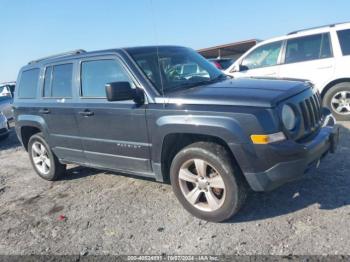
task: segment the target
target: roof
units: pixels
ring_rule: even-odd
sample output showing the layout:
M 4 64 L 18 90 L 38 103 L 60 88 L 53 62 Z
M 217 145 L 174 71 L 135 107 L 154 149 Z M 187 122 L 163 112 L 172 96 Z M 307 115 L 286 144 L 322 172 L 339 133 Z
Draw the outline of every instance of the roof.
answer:
M 242 54 L 248 50 L 262 40 L 255 39 L 251 39 L 249 40 L 248 40 L 237 42 L 222 45 L 212 46 L 214 47 L 205 48 L 197 50 L 197 51 L 205 57 L 210 58 L 222 57 L 226 56 Z
M 157 46 L 144 46 L 134 47 L 120 48 L 108 49 L 104 50 L 90 51 L 88 52 L 82 49 L 78 49 L 49 56 L 37 59 L 29 62 L 27 66 L 39 64 L 43 62 L 54 62 L 59 61 L 65 59 L 69 59 L 94 55 L 100 55 L 108 53 L 119 52 L 122 50 L 131 51 L 145 50 L 149 49 L 149 50 L 157 48 L 187 48 L 185 47 L 180 46 L 164 45 L 161 45 Z
M 11 82 L 6 82 L 0 83 L 0 86 L 11 85 L 16 85 L 16 82 L 14 81 L 9 81 Z
M 338 23 L 321 26 L 303 29 L 291 32 L 285 35 L 282 35 L 265 40 L 258 43 L 257 46 L 259 46 L 270 43 L 278 41 L 282 41 L 295 38 L 296 37 L 301 37 L 315 34 L 319 34 L 328 32 L 333 29 L 337 30 L 350 29 L 350 22 L 345 22 L 341 23 Z
M 302 32 L 310 31 L 318 29 L 322 29 L 327 28 L 336 27 L 336 26 L 349 24 L 350 26 L 350 22 L 340 22 L 342 23 L 337 23 L 331 24 L 320 26 L 308 28 L 303 29 L 299 30 L 293 31 L 287 34 L 288 35 L 290 35 Z

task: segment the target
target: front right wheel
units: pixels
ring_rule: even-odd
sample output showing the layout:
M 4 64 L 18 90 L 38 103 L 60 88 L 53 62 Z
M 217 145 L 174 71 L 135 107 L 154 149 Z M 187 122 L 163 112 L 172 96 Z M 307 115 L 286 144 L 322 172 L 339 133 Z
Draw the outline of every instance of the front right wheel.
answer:
M 350 119 L 350 82 L 345 82 L 334 85 L 330 90 L 328 90 L 323 99 L 323 105 L 329 108 L 331 111 L 334 117 L 339 121 L 349 121 Z
M 208 221 L 219 222 L 227 220 L 236 214 L 245 201 L 247 189 L 246 183 L 238 167 L 235 165 L 233 160 L 225 148 L 218 144 L 205 142 L 199 142 L 190 145 L 181 150 L 174 158 L 170 170 L 170 175 L 173 191 L 180 202 L 188 212 L 197 217 Z

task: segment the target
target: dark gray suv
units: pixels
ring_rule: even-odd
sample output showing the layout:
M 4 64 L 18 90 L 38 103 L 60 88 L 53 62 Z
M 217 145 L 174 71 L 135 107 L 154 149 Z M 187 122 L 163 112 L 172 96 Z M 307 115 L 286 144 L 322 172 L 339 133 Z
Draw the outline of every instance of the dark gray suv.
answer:
M 192 49 L 171 46 L 129 48 L 92 52 L 80 50 L 50 57 L 31 62 L 20 70 L 14 104 L 17 135 L 28 152 L 34 169 L 44 179 L 55 180 L 64 174 L 67 163 L 122 172 L 152 178 L 158 181 L 170 181 L 176 196 L 189 212 L 200 218 L 212 221 L 223 221 L 234 215 L 243 204 L 248 188 L 258 191 L 271 190 L 300 176 L 329 152 L 334 152 L 338 139 L 338 129 L 328 109 L 321 108 L 320 97 L 308 82 L 292 80 L 260 79 L 233 79 L 225 75 Z M 178 69 L 190 64 L 196 65 L 197 71 L 190 74 Z

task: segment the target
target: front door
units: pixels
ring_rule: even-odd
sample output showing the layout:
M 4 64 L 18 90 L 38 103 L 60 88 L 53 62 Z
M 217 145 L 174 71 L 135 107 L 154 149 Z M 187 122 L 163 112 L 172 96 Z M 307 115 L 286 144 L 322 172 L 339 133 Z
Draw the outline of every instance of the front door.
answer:
M 109 56 L 83 60 L 81 61 L 80 70 L 81 81 L 80 102 L 80 106 L 76 111 L 77 118 L 85 155 L 89 164 L 109 169 L 122 170 L 137 172 L 147 172 L 151 171 L 150 158 L 150 146 L 148 138 L 145 114 L 146 105 L 136 105 L 134 101 L 124 101 L 110 102 L 106 100 L 105 84 L 113 82 L 124 81 L 129 81 L 133 87 L 135 84 L 120 58 Z
M 241 64 L 241 71 L 234 73 L 234 77 L 240 78 L 241 77 L 278 77 L 279 71 L 279 67 L 278 65 L 281 53 L 282 41 L 270 43 L 260 46 L 253 50 L 242 59 Z

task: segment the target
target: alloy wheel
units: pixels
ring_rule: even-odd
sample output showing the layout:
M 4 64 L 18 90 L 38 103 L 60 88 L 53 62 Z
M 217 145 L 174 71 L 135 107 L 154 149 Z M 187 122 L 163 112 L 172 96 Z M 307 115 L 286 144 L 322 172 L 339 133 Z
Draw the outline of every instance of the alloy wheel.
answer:
M 50 172 L 51 162 L 49 157 L 48 152 L 45 146 L 40 142 L 37 141 L 33 143 L 32 148 L 32 159 L 35 166 L 39 172 L 45 175 L 46 175 Z
M 333 97 L 331 101 L 331 104 L 333 111 L 337 112 L 337 113 L 342 115 L 346 115 L 350 114 L 350 92 L 348 91 L 339 91 L 341 92 L 337 92 Z
M 180 168 L 178 178 L 181 191 L 184 196 L 189 203 L 193 206 L 200 210 L 210 212 L 214 211 L 218 209 L 223 205 L 225 198 L 226 194 L 226 190 L 224 181 L 221 175 L 216 171 L 214 167 L 207 162 L 201 159 L 192 159 L 185 162 Z

